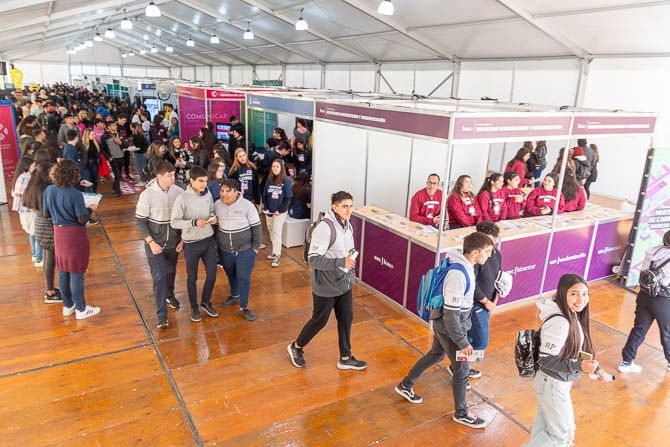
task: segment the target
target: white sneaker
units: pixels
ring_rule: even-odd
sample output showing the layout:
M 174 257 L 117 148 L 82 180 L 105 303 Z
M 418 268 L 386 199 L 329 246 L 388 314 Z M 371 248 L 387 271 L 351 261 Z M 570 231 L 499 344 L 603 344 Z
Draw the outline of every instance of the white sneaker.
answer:
M 36 259 L 33 255 L 31 258 L 31 262 L 34 262 L 32 263 L 36 262 Z
M 79 320 L 85 319 L 100 313 L 101 309 L 99 307 L 95 307 L 88 305 L 86 305 L 86 307 L 84 311 L 76 311 L 76 319 Z
M 262 243 L 261 243 L 259 247 L 259 249 L 265 249 L 266 247 L 266 245 Z
M 39 261 L 41 262 L 34 262 L 34 266 L 38 268 L 42 268 L 44 265 L 44 261 Z
M 631 361 L 630 363 L 626 363 L 622 361 L 618 366 L 617 368 L 619 372 L 623 373 L 627 373 L 631 372 L 633 373 L 637 373 L 641 372 L 642 368 L 638 365 Z
M 62 315 L 65 316 L 69 316 L 76 312 L 76 305 L 72 304 L 74 305 L 70 308 L 64 306 L 62 310 Z
M 271 267 L 276 268 L 274 267 L 279 267 L 280 263 L 281 262 L 280 257 L 275 257 L 272 262 L 271 265 Z
M 276 256 L 274 253 L 271 253 L 266 256 L 267 261 L 268 260 L 274 260 Z

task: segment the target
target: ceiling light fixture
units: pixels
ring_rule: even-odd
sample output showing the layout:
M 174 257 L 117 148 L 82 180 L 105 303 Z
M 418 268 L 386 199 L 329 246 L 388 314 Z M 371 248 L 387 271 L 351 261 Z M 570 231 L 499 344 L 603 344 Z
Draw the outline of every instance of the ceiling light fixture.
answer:
M 127 55 L 124 51 L 121 55 L 122 58 L 126 58 L 127 56 Z
M 295 24 L 295 29 L 299 31 L 303 31 L 308 30 L 308 24 L 306 20 L 305 20 L 303 16 L 303 12 L 304 8 L 301 8 L 299 11 L 300 15 L 299 18 Z
M 120 24 L 120 28 L 123 30 L 129 30 L 133 29 L 133 25 L 131 21 L 128 18 L 126 13 L 126 9 L 124 8 L 123 10 L 124 14 L 124 18 Z
M 218 44 L 220 43 L 220 39 L 215 35 L 217 34 L 213 34 L 210 39 L 210 43 L 213 44 Z
M 151 53 L 157 53 L 158 51 L 158 49 L 154 46 L 152 46 L 151 51 L 150 49 Z
M 66 50 L 66 54 L 69 55 L 75 54 L 76 52 L 72 49 L 68 47 Z
M 246 40 L 252 40 L 254 39 L 254 35 L 252 31 L 250 29 L 250 22 L 247 22 L 248 24 L 247 28 L 243 35 L 243 39 Z
M 93 39 L 95 41 L 99 42 L 103 41 L 103 39 L 98 30 L 96 28 L 96 33 Z
M 174 51 L 174 50 L 170 43 L 169 43 L 167 47 L 165 49 L 166 52 L 171 53 Z
M 391 1 L 392 0 L 383 0 L 379 5 L 377 11 L 378 13 L 383 15 L 392 16 L 394 13 L 394 7 Z
M 140 51 L 140 55 L 146 55 L 147 53 L 148 52 L 144 49 L 141 49 Z
M 89 48 L 94 46 L 94 44 L 93 40 L 89 39 L 87 39 L 84 43 L 86 47 L 90 47 Z
M 110 28 L 109 28 L 105 31 L 104 36 L 105 38 L 114 39 L 116 36 L 114 31 Z
M 158 6 L 152 1 L 147 5 L 147 6 L 145 10 L 145 15 L 148 17 L 161 17 L 161 12 Z
M 129 57 L 131 57 L 135 56 L 135 54 L 131 49 L 128 54 Z
M 195 45 L 195 43 L 189 35 L 187 42 L 186 40 L 186 46 L 190 47 L 194 47 Z

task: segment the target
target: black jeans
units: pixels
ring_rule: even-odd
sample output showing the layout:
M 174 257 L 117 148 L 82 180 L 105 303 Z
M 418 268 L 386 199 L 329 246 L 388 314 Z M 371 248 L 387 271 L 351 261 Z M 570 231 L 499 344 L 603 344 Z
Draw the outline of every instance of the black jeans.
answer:
M 217 253 L 216 243 L 213 237 L 184 244 L 184 255 L 186 263 L 187 275 L 187 289 L 190 305 L 192 309 L 198 307 L 197 294 L 197 283 L 199 261 L 202 260 L 205 266 L 206 276 L 205 282 L 203 287 L 201 303 L 205 304 L 210 302 L 216 279 L 216 273 L 218 256 Z
M 113 189 L 115 193 L 120 196 L 121 194 L 120 184 L 124 158 L 112 158 L 110 162 L 112 170 L 114 176 Z
M 125 152 L 124 150 L 123 165 L 123 169 L 125 173 L 125 174 L 127 178 L 130 174 L 130 166 L 131 152 L 126 150 Z
M 334 297 L 323 297 L 313 294 L 313 311 L 311 319 L 307 322 L 301 331 L 296 341 L 297 345 L 304 348 L 321 329 L 327 324 L 331 310 L 334 310 L 337 321 L 339 348 L 341 357 L 349 357 L 351 354 L 351 329 L 353 318 L 353 300 L 352 291 L 350 290 L 342 295 Z
M 458 417 L 467 415 L 467 406 L 466 393 L 467 381 L 469 373 L 469 366 L 467 362 L 456 361 L 456 352 L 458 348 L 448 335 L 444 321 L 442 318 L 433 321 L 434 337 L 433 344 L 430 351 L 417 361 L 402 381 L 404 386 L 411 388 L 423 373 L 432 366 L 438 363 L 447 355 L 451 363 L 451 367 L 453 374 L 452 385 L 452 389 L 455 405 L 456 416 Z
M 164 249 L 162 253 L 154 255 L 148 245 L 144 244 L 147 258 L 151 272 L 153 284 L 153 291 L 156 307 L 158 317 L 167 317 L 167 306 L 166 301 L 168 297 L 174 297 L 174 286 L 179 253 L 174 249 Z
M 54 250 L 49 250 L 43 249 L 43 263 L 44 261 L 43 270 L 44 276 L 46 289 L 47 291 L 55 289 L 54 283 L 55 275 L 55 254 Z
M 622 351 L 623 362 L 632 362 L 636 356 L 638 348 L 643 342 L 648 331 L 654 320 L 656 320 L 660 331 L 660 338 L 666 360 L 670 365 L 670 299 L 658 297 L 655 298 L 640 290 L 636 300 L 636 304 L 634 325 L 629 335 L 626 343 Z

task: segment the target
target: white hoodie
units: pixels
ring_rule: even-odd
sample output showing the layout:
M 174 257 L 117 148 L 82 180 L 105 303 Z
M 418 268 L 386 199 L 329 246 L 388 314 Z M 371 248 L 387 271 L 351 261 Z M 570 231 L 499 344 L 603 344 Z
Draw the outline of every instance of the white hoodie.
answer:
M 539 317 L 542 322 L 541 334 L 540 357 L 540 369 L 550 376 L 562 381 L 571 381 L 579 377 L 581 373 L 581 362 L 576 359 L 570 360 L 561 359 L 559 355 L 565 344 L 569 333 L 570 324 L 568 319 L 562 315 L 561 311 L 553 298 L 540 299 L 536 304 L 540 312 Z M 584 336 L 581 326 L 578 324 L 580 335 L 580 350 L 583 348 Z M 559 316 L 550 319 L 554 314 Z

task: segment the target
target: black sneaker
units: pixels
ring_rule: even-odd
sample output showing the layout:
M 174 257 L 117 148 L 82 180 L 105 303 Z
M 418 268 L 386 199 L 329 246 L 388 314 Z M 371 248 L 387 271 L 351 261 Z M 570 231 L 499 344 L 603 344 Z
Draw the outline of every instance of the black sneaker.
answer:
M 482 377 L 482 375 L 481 371 L 470 369 L 469 372 L 468 379 L 477 379 Z M 447 368 L 450 375 L 453 377 L 453 372 L 450 364 Z
M 458 423 L 473 428 L 486 428 L 486 421 L 480 418 L 473 414 L 469 413 L 460 417 L 455 414 L 453 416 L 453 420 Z
M 292 363 L 295 367 L 300 368 L 304 368 L 305 366 L 304 355 L 303 357 L 304 352 L 303 349 L 298 349 L 300 348 L 295 347 L 295 343 L 292 343 L 287 346 L 287 350 Z
M 239 303 L 239 296 L 235 297 L 234 296 L 230 296 L 221 304 L 224 306 L 230 306 L 234 304 Z
M 190 316 L 191 321 L 196 322 L 200 322 L 201 320 L 201 315 L 199 310 L 197 307 L 191 309 Z
M 59 289 L 55 289 L 55 293 L 53 295 L 49 295 L 49 294 L 45 292 L 44 297 L 44 302 L 49 304 L 54 303 L 62 303 L 63 301 L 61 294 Z
M 248 321 L 254 321 L 258 318 L 248 309 L 240 309 L 239 313 Z
M 169 324 L 168 319 L 167 317 L 159 317 L 157 327 L 159 329 L 163 329 L 167 328 Z
M 398 394 L 402 396 L 411 403 L 415 404 L 419 404 L 423 402 L 422 397 L 414 393 L 413 388 L 408 388 L 401 382 L 395 386 L 395 390 Z
M 180 309 L 180 302 L 176 297 L 172 296 L 166 298 L 166 301 L 169 307 L 173 309 Z
M 215 310 L 211 303 L 207 302 L 209 303 L 202 303 L 201 306 L 204 311 L 211 317 L 218 317 L 219 315 L 218 311 Z
M 339 359 L 337 364 L 337 368 L 341 370 L 363 370 L 367 368 L 367 363 L 364 361 L 358 361 L 355 357 L 351 356 L 346 360 Z

